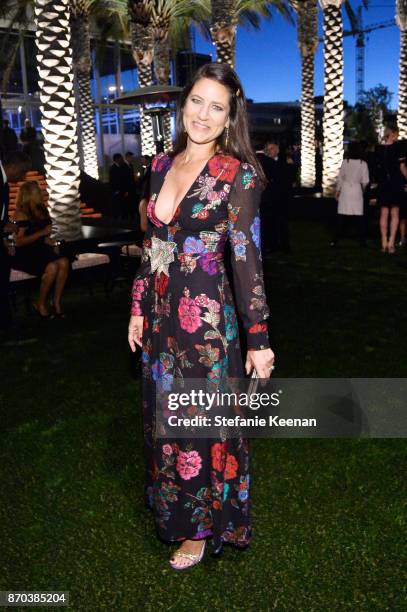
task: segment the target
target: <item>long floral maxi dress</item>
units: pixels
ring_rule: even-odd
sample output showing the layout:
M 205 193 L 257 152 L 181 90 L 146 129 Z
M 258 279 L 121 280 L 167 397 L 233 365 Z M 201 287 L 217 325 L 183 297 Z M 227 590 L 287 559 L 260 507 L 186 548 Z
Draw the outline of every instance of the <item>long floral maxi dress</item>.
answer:
M 211 537 L 215 553 L 221 552 L 223 541 L 246 547 L 251 539 L 249 504 L 249 464 L 248 441 L 241 437 L 225 439 L 157 439 L 154 434 L 155 398 L 150 388 L 170 390 L 174 377 L 200 378 L 215 382 L 224 377 L 243 378 L 244 372 L 234 300 L 223 263 L 223 253 L 228 239 L 231 246 L 231 265 L 237 306 L 246 332 L 248 350 L 269 348 L 267 322 L 269 312 L 265 297 L 261 260 L 259 204 L 261 188 L 254 166 L 218 152 L 210 159 L 177 208 L 171 221 L 167 225 L 155 217 L 155 202 L 174 158 L 162 152 L 153 159 L 150 190 L 151 196 L 147 209 L 149 224 L 143 243 L 142 261 L 134 281 L 132 292 L 132 315 L 144 315 L 142 356 L 144 437 L 147 465 L 146 503 L 153 511 L 159 536 L 168 542 Z

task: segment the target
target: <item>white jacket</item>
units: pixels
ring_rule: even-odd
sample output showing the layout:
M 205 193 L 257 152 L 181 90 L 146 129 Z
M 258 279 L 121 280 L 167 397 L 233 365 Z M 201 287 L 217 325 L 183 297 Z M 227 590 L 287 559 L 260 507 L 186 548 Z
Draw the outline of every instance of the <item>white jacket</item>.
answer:
M 340 193 L 338 201 L 338 214 L 351 215 L 363 215 L 363 190 L 369 182 L 369 173 L 367 164 L 365 161 L 357 159 L 345 159 L 342 163 L 337 182 L 337 189 Z

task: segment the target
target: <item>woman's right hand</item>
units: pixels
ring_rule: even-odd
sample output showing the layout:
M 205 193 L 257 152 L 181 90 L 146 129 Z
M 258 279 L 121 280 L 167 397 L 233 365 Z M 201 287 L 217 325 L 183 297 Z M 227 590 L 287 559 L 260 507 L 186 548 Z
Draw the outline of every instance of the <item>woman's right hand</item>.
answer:
M 132 352 L 136 352 L 136 344 L 141 347 L 142 343 L 141 338 L 142 338 L 144 317 L 143 316 L 139 316 L 131 315 L 128 328 L 128 341 Z
M 42 235 L 45 236 L 49 236 L 52 232 L 52 224 L 48 224 L 42 231 Z

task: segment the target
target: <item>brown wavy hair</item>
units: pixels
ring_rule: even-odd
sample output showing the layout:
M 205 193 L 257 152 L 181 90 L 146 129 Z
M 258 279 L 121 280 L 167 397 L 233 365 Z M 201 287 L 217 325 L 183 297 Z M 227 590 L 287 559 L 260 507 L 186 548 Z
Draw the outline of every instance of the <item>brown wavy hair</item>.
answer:
M 246 98 L 240 81 L 235 71 L 227 63 L 210 63 L 202 66 L 198 69 L 191 80 L 184 88 L 180 95 L 177 107 L 176 130 L 176 136 L 174 150 L 170 155 L 174 156 L 184 151 L 187 145 L 187 135 L 184 128 L 183 117 L 183 110 L 187 99 L 195 84 L 202 78 L 212 79 L 227 88 L 230 94 L 229 128 L 227 144 L 225 131 L 218 137 L 217 144 L 224 154 L 233 156 L 243 162 L 247 162 L 253 165 L 262 183 L 266 184 L 266 180 L 261 166 L 252 148 L 249 133 Z
M 27 218 L 35 223 L 45 224 L 45 222 L 51 223 L 51 220 L 49 212 L 44 203 L 41 189 L 37 181 L 25 181 L 20 187 L 17 197 L 16 206 L 17 211 L 23 213 Z

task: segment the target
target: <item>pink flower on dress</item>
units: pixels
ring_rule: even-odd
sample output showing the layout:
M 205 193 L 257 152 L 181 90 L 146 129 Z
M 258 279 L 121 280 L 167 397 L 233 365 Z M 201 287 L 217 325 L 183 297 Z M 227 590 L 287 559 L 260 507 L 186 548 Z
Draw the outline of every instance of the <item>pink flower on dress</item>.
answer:
M 185 480 L 188 480 L 198 475 L 201 469 L 202 465 L 202 460 L 200 456 L 197 451 L 190 451 L 188 452 L 180 451 L 177 460 L 176 468 L 181 478 Z
M 220 304 L 216 300 L 210 299 L 207 305 L 208 309 L 214 312 L 219 312 L 220 310 Z
M 131 314 L 134 316 L 141 316 L 142 314 L 141 303 L 143 294 L 145 287 L 145 283 L 143 279 L 136 279 L 133 284 L 132 291 L 132 301 Z
M 193 333 L 203 324 L 200 317 L 201 313 L 201 308 L 196 304 L 194 300 L 188 297 L 181 297 L 178 308 L 178 314 L 181 328 L 185 330 L 189 333 Z
M 136 279 L 134 282 L 133 286 L 133 290 L 132 295 L 133 293 L 133 299 L 137 300 L 141 300 L 142 298 L 142 294 L 144 290 L 144 283 L 143 279 Z
M 210 301 L 208 296 L 206 294 L 202 293 L 197 296 L 196 296 L 194 301 L 198 306 L 203 307 L 207 306 L 207 305 L 209 302 Z
M 131 315 L 136 316 L 142 316 L 143 314 L 140 304 L 138 301 L 133 300 L 131 310 Z
M 164 454 L 166 455 L 170 455 L 172 452 L 172 448 L 170 444 L 164 444 L 162 448 Z

